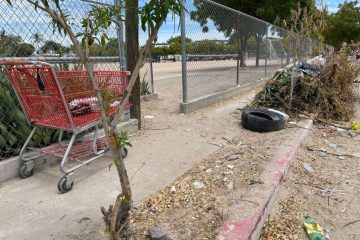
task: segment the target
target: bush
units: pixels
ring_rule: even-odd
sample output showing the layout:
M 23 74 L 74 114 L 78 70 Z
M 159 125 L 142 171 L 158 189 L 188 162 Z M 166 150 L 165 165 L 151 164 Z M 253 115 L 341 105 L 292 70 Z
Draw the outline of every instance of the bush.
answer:
M 19 154 L 21 148 L 25 142 L 31 130 L 31 128 L 28 123 L 15 94 L 3 71 L 0 71 L 0 161 L 2 160 Z M 30 144 L 33 147 L 40 147 L 48 145 L 51 143 L 56 142 L 58 135 L 57 131 L 47 128 L 39 128 L 36 132 Z

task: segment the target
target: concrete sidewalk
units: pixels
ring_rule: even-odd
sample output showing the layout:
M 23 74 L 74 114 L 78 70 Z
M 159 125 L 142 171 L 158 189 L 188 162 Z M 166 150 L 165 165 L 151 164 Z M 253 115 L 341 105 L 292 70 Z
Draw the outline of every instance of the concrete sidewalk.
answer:
M 36 172 L 34 176 L 28 179 L 16 179 L 3 183 L 0 187 L 0 239 L 24 240 L 29 239 L 104 239 L 105 235 L 104 230 L 105 229 L 99 208 L 113 203 L 120 190 L 119 183 L 115 168 L 108 169 L 112 160 L 105 158 L 84 168 L 75 174 L 75 185 L 71 192 L 64 194 L 57 193 L 57 183 L 61 175 L 57 167 L 40 172 Z M 227 143 L 223 138 L 231 139 L 239 130 L 238 121 L 228 121 L 227 116 L 248 103 L 256 92 L 252 91 L 241 97 L 188 115 L 178 114 L 178 105 L 173 102 L 166 97 L 143 103 L 143 115 L 150 115 L 155 117 L 144 121 L 144 128 L 131 138 L 133 145 L 126 160 L 126 164 L 131 181 L 135 204 L 150 194 L 160 189 L 191 168 L 195 164 L 218 149 L 221 145 Z

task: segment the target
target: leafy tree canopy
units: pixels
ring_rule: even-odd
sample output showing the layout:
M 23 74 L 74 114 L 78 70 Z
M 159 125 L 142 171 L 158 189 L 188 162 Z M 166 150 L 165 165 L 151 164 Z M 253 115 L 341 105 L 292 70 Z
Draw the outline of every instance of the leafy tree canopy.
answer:
M 332 14 L 328 16 L 326 20 L 327 26 L 323 33 L 326 43 L 332 45 L 336 48 L 340 48 L 343 41 L 344 42 L 350 43 L 353 41 L 355 42 L 360 41 L 360 8 L 358 5 L 358 1 L 354 1 L 350 2 L 346 2 L 341 5 L 340 3 L 338 12 Z

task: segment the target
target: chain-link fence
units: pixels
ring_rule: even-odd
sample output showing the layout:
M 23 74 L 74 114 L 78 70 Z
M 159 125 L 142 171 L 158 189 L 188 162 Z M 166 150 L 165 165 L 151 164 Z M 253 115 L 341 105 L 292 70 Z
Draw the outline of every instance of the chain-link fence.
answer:
M 225 90 L 238 86 L 242 86 L 250 83 L 262 78 L 272 76 L 277 69 L 294 61 L 294 49 L 302 51 L 303 59 L 315 56 L 318 53 L 313 49 L 320 44 L 305 37 L 299 50 L 300 45 L 288 40 L 290 36 L 286 30 L 275 26 L 271 24 L 238 11 L 229 8 L 208 0 L 186 0 L 186 6 L 187 11 L 185 14 L 185 33 L 183 37 L 186 37 L 186 55 L 182 57 L 186 60 L 186 67 L 185 76 L 183 80 L 185 85 L 183 95 L 184 102 Z
M 68 37 L 61 33 L 53 25 L 49 16 L 40 10 L 35 10 L 34 6 L 25 1 L 13 1 L 12 8 L 4 1 L 0 1 L 0 60 L 44 60 L 55 65 L 58 70 L 82 70 L 83 66 L 79 62 L 73 51 L 71 42 Z M 17 155 L 30 132 L 30 128 L 23 113 L 19 103 L 3 71 L 0 66 L 0 160 Z M 126 48 L 124 32 L 123 26 L 118 28 L 113 27 L 108 30 L 107 34 L 109 38 L 104 47 L 96 42 L 92 44 L 86 50 L 90 60 L 94 65 L 94 69 L 99 70 L 126 70 L 125 48 Z M 75 34 L 83 32 L 81 21 L 93 6 L 110 6 L 117 4 L 117 0 L 69 0 L 61 3 L 65 13 L 69 15 L 70 24 Z M 31 145 L 36 146 L 42 146 L 47 145 L 57 140 L 58 132 L 48 129 L 43 129 L 42 131 L 38 131 L 33 138 Z M 148 61 L 141 69 L 141 80 L 148 82 L 148 94 L 153 89 L 150 78 L 151 74 L 150 65 Z M 140 35 L 140 39 L 144 40 L 147 38 Z M 147 37 L 147 33 L 140 32 L 142 34 Z M 141 47 L 145 42 L 140 42 Z

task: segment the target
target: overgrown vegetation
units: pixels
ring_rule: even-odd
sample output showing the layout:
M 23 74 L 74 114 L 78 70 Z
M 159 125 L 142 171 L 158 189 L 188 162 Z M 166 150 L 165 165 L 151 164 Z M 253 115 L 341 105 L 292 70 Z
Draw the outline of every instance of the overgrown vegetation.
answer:
M 348 121 L 353 117 L 354 111 L 354 104 L 356 101 L 356 97 L 353 84 L 355 80 L 360 72 L 360 67 L 348 59 L 351 49 L 350 45 L 344 44 L 341 49 L 327 57 L 324 65 L 320 67 L 320 71 L 311 71 L 304 74 L 303 69 L 293 71 L 294 65 L 292 68 L 284 70 L 283 72 L 272 80 L 268 82 L 262 91 L 258 93 L 251 107 L 273 108 L 282 110 L 288 113 L 297 114 L 303 112 L 313 114 L 318 118 L 322 119 L 341 120 Z M 296 73 L 293 92 L 292 104 L 290 107 L 290 93 L 292 75 Z

